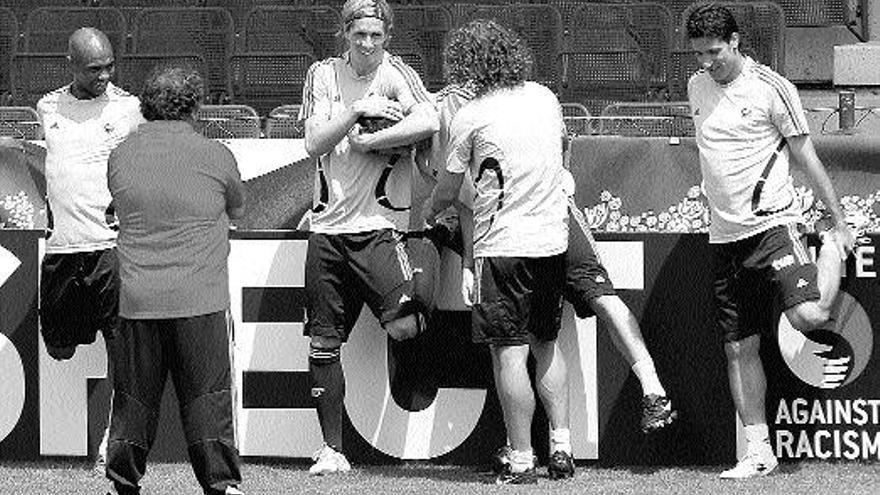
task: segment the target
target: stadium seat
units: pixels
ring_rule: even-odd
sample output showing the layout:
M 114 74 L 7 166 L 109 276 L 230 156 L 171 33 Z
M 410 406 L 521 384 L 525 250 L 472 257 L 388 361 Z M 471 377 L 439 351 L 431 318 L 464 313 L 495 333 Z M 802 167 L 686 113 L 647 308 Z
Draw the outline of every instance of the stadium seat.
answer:
M 592 124 L 593 117 L 587 108 L 582 103 L 564 102 L 561 105 L 563 113 L 563 119 L 568 133 L 576 135 L 588 135 L 595 134 L 595 130 Z
M 11 88 L 9 68 L 11 67 L 11 60 L 16 51 L 18 40 L 19 31 L 17 18 L 11 9 L 7 8 L 0 8 L 0 104 L 4 103 L 8 97 Z
M 433 92 L 444 86 L 443 64 L 442 55 L 445 38 L 453 24 L 452 15 L 447 9 L 439 5 L 394 5 L 395 27 L 389 50 L 392 54 L 400 56 L 409 65 L 420 74 L 426 87 Z
M 115 84 L 135 95 L 140 94 L 144 83 L 149 75 L 158 68 L 171 67 L 181 67 L 196 70 L 202 77 L 206 76 L 206 65 L 202 56 L 194 53 L 189 54 L 181 53 L 160 54 L 138 53 L 136 54 L 126 54 L 116 59 L 116 73 Z
M 271 110 L 266 121 L 266 129 L 265 134 L 267 138 L 294 138 L 298 139 L 304 137 L 304 129 L 303 122 L 299 120 L 299 114 L 301 105 L 282 105 Z
M 12 101 L 13 105 L 34 107 L 39 99 L 45 94 L 70 83 L 72 79 L 66 53 L 17 53 L 12 60 L 11 69 Z
M 533 79 L 554 89 L 559 83 L 557 60 L 563 48 L 563 24 L 560 12 L 552 5 L 544 4 L 510 3 L 495 5 L 453 4 L 452 11 L 455 25 L 459 26 L 478 18 L 493 19 L 516 32 L 532 49 L 534 56 Z
M 311 53 L 285 52 L 250 52 L 231 56 L 228 62 L 229 93 L 233 102 L 247 104 L 256 109 L 260 115 L 267 115 L 270 110 L 280 105 L 300 103 L 302 99 L 303 85 L 308 69 L 315 60 Z
M 43 135 L 42 128 L 39 118 L 35 110 L 30 107 L 12 106 L 0 106 L 0 136 L 31 140 L 42 139 Z
M 195 125 L 197 130 L 206 137 L 218 139 L 253 138 L 259 138 L 261 133 L 260 118 L 254 109 L 246 105 L 202 105 L 197 112 L 195 118 Z
M 86 26 L 98 28 L 106 34 L 110 41 L 117 55 L 126 52 L 126 38 L 128 31 L 126 20 L 122 12 L 117 9 L 109 7 L 65 7 L 55 6 L 38 8 L 31 10 L 26 19 L 22 30 L 24 37 L 24 51 L 34 53 L 57 53 L 66 52 L 68 48 L 68 39 L 71 33 L 77 29 Z
M 636 4 L 583 4 L 573 13 L 565 51 L 558 58 L 562 73 L 559 91 L 565 101 L 583 101 L 592 112 L 597 113 L 609 102 L 622 101 L 644 101 L 665 99 L 667 88 L 667 68 L 672 36 L 672 18 L 667 9 L 659 3 L 645 2 Z
M 195 53 L 202 56 L 206 64 L 205 78 L 212 100 L 220 100 L 227 88 L 226 79 L 226 65 L 228 57 L 232 52 L 234 40 L 234 29 L 231 14 L 223 8 L 199 7 L 149 7 L 138 12 L 134 19 L 132 29 L 132 53 L 162 53 L 167 54 L 178 53 Z
M 309 7 L 299 7 L 259 6 L 248 12 L 245 24 L 242 30 L 244 43 L 238 52 L 295 52 L 311 54 L 316 60 L 339 54 L 340 50 L 336 36 L 341 21 L 337 10 L 327 5 L 318 5 Z
M 205 0 L 83 0 L 90 1 L 102 7 L 113 7 L 119 9 L 124 15 L 128 24 L 131 25 L 138 12 L 148 7 L 196 7 L 205 6 Z
M 599 120 L 599 133 L 605 135 L 616 135 L 646 137 L 675 137 L 694 136 L 695 132 L 688 101 L 681 102 L 623 102 L 610 105 L 603 110 Z

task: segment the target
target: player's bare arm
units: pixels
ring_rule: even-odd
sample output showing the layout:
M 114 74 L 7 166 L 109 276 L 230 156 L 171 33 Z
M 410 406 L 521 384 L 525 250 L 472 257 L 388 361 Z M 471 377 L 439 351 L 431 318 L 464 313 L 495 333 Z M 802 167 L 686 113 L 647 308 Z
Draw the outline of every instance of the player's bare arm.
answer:
M 406 115 L 396 124 L 376 132 L 360 134 L 356 136 L 350 136 L 349 142 L 353 150 L 364 152 L 400 147 L 409 145 L 430 137 L 439 130 L 439 118 L 433 105 L 429 102 L 422 102 L 412 106 Z
M 376 96 L 371 96 L 357 100 L 338 115 L 328 120 L 323 115 L 314 115 L 308 118 L 305 123 L 305 144 L 306 152 L 312 157 L 324 155 L 329 152 L 348 134 L 359 118 L 364 117 L 380 117 L 398 120 L 403 119 L 403 110 L 398 102 L 384 97 Z
M 831 215 L 834 226 L 834 237 L 841 255 L 845 257 L 853 251 L 855 240 L 853 235 L 846 223 L 831 181 L 824 166 L 816 153 L 815 148 L 809 135 L 803 135 L 787 138 L 790 148 L 791 155 L 794 162 L 804 170 L 810 181 L 816 194 L 826 206 Z

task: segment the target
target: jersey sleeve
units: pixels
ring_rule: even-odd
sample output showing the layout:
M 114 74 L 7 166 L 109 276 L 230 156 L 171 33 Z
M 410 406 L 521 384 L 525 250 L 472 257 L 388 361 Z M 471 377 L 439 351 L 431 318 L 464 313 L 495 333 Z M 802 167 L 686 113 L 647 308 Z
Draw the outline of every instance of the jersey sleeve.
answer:
M 451 173 L 465 173 L 469 168 L 472 152 L 473 131 L 470 119 L 465 112 L 459 112 L 453 119 L 451 124 L 449 141 L 448 154 L 446 161 L 446 170 Z
M 299 120 L 306 120 L 312 117 L 319 117 L 323 119 L 330 119 L 331 103 L 330 89 L 333 82 L 333 66 L 331 60 L 324 60 L 312 64 L 307 72 L 303 88 L 302 105 L 300 109 Z
M 394 81 L 395 87 L 394 91 L 396 100 L 402 105 L 404 111 L 408 113 L 413 106 L 420 103 L 432 103 L 433 99 L 425 87 L 418 73 L 402 60 L 400 57 L 393 56 L 388 59 L 390 64 L 394 69 L 395 76 Z
M 772 122 L 782 135 L 786 137 L 805 135 L 809 134 L 809 128 L 798 92 L 794 85 L 784 78 L 779 77 L 770 84 L 772 91 L 769 92 L 770 98 L 769 112 Z

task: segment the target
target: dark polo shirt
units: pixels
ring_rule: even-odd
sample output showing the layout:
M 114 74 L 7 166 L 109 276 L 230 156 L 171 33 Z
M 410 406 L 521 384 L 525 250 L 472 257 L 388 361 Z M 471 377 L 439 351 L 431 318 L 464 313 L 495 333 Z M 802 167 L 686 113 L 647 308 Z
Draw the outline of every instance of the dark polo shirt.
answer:
M 188 123 L 179 121 L 154 121 L 143 124 L 111 153 L 108 164 L 108 183 L 119 220 L 118 252 L 121 281 L 119 316 L 129 319 L 156 319 L 190 317 L 225 310 L 229 304 L 227 257 L 229 252 L 227 200 L 241 180 L 234 157 L 226 147 L 195 132 Z

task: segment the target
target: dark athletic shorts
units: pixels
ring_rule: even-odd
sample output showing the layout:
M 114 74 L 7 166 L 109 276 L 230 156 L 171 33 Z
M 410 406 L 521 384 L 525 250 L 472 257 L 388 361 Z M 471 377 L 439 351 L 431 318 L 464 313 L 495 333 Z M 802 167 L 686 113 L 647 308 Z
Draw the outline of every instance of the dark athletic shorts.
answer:
M 568 250 L 566 258 L 566 279 L 564 293 L 565 300 L 572 304 L 576 314 L 579 318 L 586 318 L 596 315 L 589 303 L 595 298 L 606 295 L 611 296 L 617 295 L 607 271 L 603 265 L 596 250 L 596 244 L 586 220 L 571 197 L 569 200 L 569 231 Z
M 115 248 L 100 251 L 64 254 L 46 254 L 42 263 L 40 290 L 40 310 L 41 330 L 46 346 L 67 347 L 94 343 L 97 331 L 103 332 L 105 339 L 112 338 L 118 323 L 119 286 L 118 263 Z
M 553 256 L 537 258 L 511 257 L 485 257 L 475 259 L 475 304 L 472 311 L 473 342 L 501 346 L 528 344 L 532 338 L 542 341 L 552 341 L 557 338 L 561 322 L 562 306 L 562 293 L 565 276 L 565 253 Z
M 419 312 L 427 318 L 433 308 L 435 273 L 439 264 L 439 257 L 436 249 L 429 239 L 413 234 L 405 234 L 389 229 L 350 234 L 326 234 L 312 233 L 309 238 L 306 261 L 306 322 L 303 333 L 308 336 L 336 337 L 346 342 L 365 302 L 382 324 Z
M 753 335 L 771 331 L 778 325 L 774 304 L 780 301 L 784 310 L 806 301 L 818 300 L 820 295 L 817 285 L 817 268 L 808 253 L 802 224 L 791 224 L 776 227 L 742 240 L 723 244 L 711 244 L 714 275 L 714 287 L 718 320 L 725 342 L 739 341 Z

